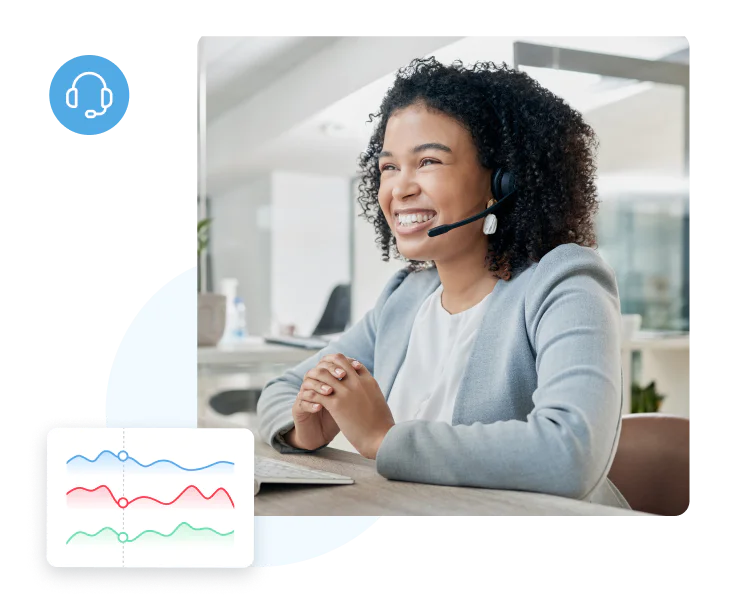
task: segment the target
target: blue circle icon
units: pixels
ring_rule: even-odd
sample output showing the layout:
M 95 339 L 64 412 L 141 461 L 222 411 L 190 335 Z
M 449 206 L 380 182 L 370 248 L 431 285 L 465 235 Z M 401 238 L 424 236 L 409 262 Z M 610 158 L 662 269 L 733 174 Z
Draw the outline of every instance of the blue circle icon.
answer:
M 112 62 L 102 57 L 93 55 L 83 55 L 70 60 L 60 67 L 52 79 L 49 95 L 52 111 L 61 124 L 73 132 L 84 135 L 96 135 L 109 130 L 121 120 L 127 110 L 129 99 L 129 90 L 127 81 L 121 70 Z

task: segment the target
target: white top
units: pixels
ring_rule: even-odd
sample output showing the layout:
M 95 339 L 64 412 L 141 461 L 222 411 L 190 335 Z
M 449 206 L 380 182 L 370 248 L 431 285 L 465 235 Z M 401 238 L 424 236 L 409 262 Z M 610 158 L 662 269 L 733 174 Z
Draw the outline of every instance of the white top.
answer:
M 491 293 L 475 306 L 456 314 L 449 314 L 440 303 L 444 286 L 440 285 L 437 290 L 426 299 L 420 307 L 413 324 L 406 355 L 387 400 L 395 422 L 414 420 L 441 421 L 452 424 L 452 416 L 456 397 L 465 368 Z

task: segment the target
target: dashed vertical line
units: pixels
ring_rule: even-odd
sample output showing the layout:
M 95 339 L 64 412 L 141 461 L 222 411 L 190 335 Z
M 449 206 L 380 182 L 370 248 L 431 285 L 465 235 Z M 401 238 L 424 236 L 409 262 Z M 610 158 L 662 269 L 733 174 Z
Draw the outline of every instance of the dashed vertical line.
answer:
M 125 497 L 125 460 L 122 463 L 122 496 Z M 121 543 L 122 549 L 122 566 L 124 569 L 125 563 L 125 542 Z M 125 510 L 126 509 L 122 508 L 122 531 L 125 532 Z M 122 449 L 125 450 L 125 430 L 123 427 L 122 434 Z

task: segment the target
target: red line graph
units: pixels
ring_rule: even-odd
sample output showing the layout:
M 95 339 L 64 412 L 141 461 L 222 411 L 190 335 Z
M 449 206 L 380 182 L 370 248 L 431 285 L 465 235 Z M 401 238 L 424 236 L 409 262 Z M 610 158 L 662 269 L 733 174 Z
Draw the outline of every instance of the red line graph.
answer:
M 102 489 L 106 490 L 112 500 L 121 508 L 126 508 L 135 502 L 142 500 L 149 500 L 157 503 L 163 506 L 168 506 L 172 505 L 176 502 L 190 489 L 194 490 L 205 500 L 210 500 L 219 492 L 223 492 L 226 496 L 232 507 L 234 508 L 234 503 L 227 490 L 221 487 L 217 489 L 209 496 L 204 495 L 202 491 L 197 486 L 191 485 L 187 486 L 178 496 L 169 502 L 165 502 L 149 496 L 139 496 L 132 499 L 128 499 L 124 497 L 116 498 L 110 489 L 105 485 L 101 485 L 96 488 L 92 489 L 81 487 L 76 487 L 68 491 L 66 494 L 68 496 L 76 491 L 82 491 L 92 493 Z

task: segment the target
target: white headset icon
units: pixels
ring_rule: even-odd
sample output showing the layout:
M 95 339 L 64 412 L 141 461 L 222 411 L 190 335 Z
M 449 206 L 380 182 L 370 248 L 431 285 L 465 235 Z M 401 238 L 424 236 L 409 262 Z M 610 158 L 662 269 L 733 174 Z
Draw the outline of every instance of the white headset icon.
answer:
M 97 112 L 94 110 L 89 110 L 85 111 L 85 116 L 88 118 L 94 118 L 97 116 L 105 114 L 107 108 L 111 106 L 113 102 L 113 93 L 107 86 L 105 81 L 99 74 L 92 72 L 83 72 L 76 77 L 71 88 L 66 91 L 66 104 L 71 108 L 76 108 L 78 105 L 78 92 L 76 85 L 79 79 L 86 75 L 91 75 L 99 78 L 103 85 L 101 92 L 101 102 L 102 112 Z M 105 103 L 105 92 L 109 93 L 109 102 Z M 73 98 L 70 102 L 70 97 Z

